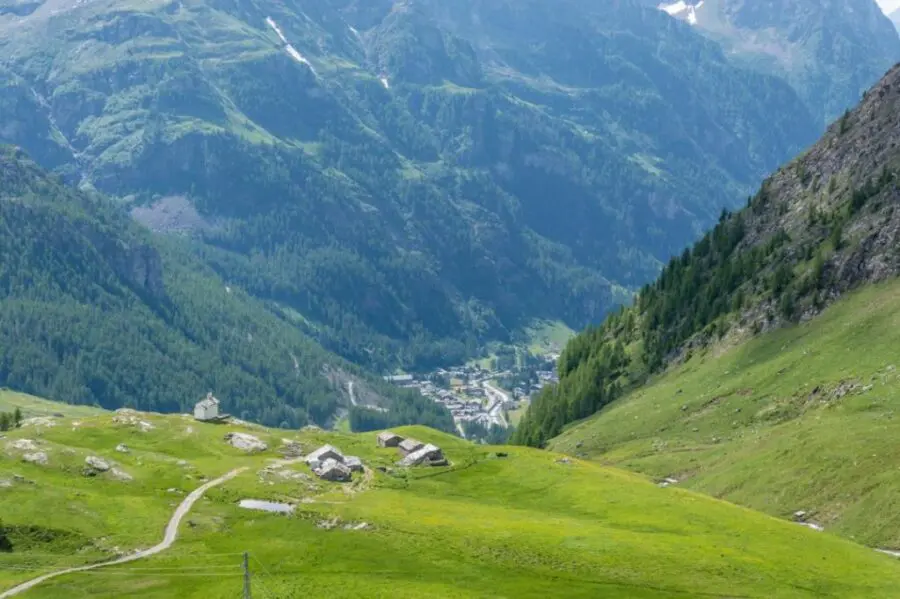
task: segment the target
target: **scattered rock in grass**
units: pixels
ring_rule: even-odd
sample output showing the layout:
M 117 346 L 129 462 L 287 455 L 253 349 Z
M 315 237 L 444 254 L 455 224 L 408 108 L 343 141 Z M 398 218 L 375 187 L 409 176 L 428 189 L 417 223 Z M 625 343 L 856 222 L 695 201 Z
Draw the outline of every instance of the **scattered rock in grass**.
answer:
M 795 521 L 801 521 L 805 520 L 807 516 L 807 512 L 802 510 L 797 510 L 799 511 L 794 512 L 793 517 Z
M 268 449 L 268 445 L 256 437 L 246 433 L 234 432 L 230 432 L 225 435 L 225 440 L 231 444 L 235 448 L 248 452 L 261 452 Z
M 341 521 L 338 517 L 335 517 L 330 519 L 325 520 L 321 520 L 316 523 L 317 528 L 325 530 L 330 530 L 335 528 L 340 525 Z
M 681 411 L 686 411 L 688 410 L 688 406 L 686 405 L 682 405 L 681 407 Z
M 556 460 L 556 463 L 563 464 L 571 464 L 572 460 L 567 457 L 563 457 Z
M 358 531 L 363 530 L 367 530 L 371 528 L 369 524 L 365 522 L 361 522 L 359 523 L 348 523 L 343 526 L 344 531 L 345 530 Z
M 283 438 L 281 441 L 282 442 L 281 453 L 287 457 L 298 457 L 303 455 L 303 449 L 301 444 L 297 441 Z
M 115 450 L 118 452 L 123 453 L 129 453 L 130 451 L 127 445 L 123 443 L 121 443 L 116 446 Z
M 109 471 L 111 467 L 107 461 L 95 456 L 88 456 L 85 460 L 86 467 L 85 472 L 86 475 L 91 476 L 95 475 L 96 473 Z
M 577 450 L 578 449 L 582 447 L 583 447 L 584 443 L 583 441 L 578 441 L 575 446 Z
M 0 489 L 11 488 L 13 485 L 13 481 L 8 479 L 0 479 Z
M 824 531 L 824 527 L 823 526 L 816 523 L 810 522 L 798 522 L 798 524 L 819 532 Z
M 33 451 L 37 450 L 37 444 L 34 440 L 28 439 L 18 439 L 7 444 L 7 448 L 11 450 L 22 451 Z
M 137 427 L 141 432 L 146 432 L 155 428 L 153 424 L 140 418 L 140 414 L 135 410 L 128 408 L 119 408 L 116 412 L 112 419 L 113 423 Z
M 40 465 L 44 465 L 48 464 L 48 457 L 47 453 L 42 451 L 27 453 L 22 456 L 23 461 Z
M 187 426 L 185 429 L 185 433 L 189 435 L 194 433 L 194 430 L 192 426 Z
M 124 482 L 128 482 L 133 480 L 133 476 L 126 472 L 117 468 L 112 468 L 110 471 L 110 475 L 115 479 Z
M 49 417 L 32 417 L 22 421 L 21 427 L 45 427 L 47 428 L 56 426 L 57 424 L 55 420 Z
M 180 459 L 182 460 L 179 460 L 175 463 L 180 467 L 185 467 L 189 466 L 189 464 L 186 460 Z

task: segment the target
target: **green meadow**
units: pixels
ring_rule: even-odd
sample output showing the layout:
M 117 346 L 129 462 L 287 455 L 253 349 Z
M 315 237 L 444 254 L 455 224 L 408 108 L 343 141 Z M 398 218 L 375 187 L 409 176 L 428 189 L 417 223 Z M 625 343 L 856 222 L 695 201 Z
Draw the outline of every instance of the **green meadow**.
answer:
M 553 449 L 657 477 L 673 477 L 681 486 L 788 519 L 798 510 L 826 530 L 874 547 L 900 548 L 900 381 L 900 283 L 892 282 L 857 291 L 806 323 L 762 335 L 747 342 L 709 349 L 607 407 L 596 415 L 569 428 L 549 445 Z
M 242 424 L 206 425 L 180 415 L 104 413 L 53 419 L 55 426 L 28 426 L 8 433 L 0 442 L 0 515 L 13 551 L 0 554 L 0 589 L 62 567 L 96 562 L 157 543 L 176 504 L 204 481 L 245 466 L 245 473 L 206 494 L 184 519 L 174 547 L 152 558 L 53 579 L 21 595 L 28 599 L 69 597 L 236 598 L 242 591 L 241 553 L 249 552 L 253 597 L 454 597 L 572 597 L 576 598 L 799 597 L 871 598 L 895 596 L 900 584 L 900 565 L 894 559 L 833 535 L 823 534 L 684 489 L 660 487 L 639 475 L 530 448 L 478 446 L 423 427 L 401 428 L 397 432 L 441 445 L 451 462 L 449 467 L 398 469 L 396 450 L 376 448 L 375 433 L 359 434 L 277 430 Z M 319 482 L 302 463 L 275 464 L 285 440 L 299 442 L 306 452 L 326 442 L 363 459 L 370 471 L 347 484 Z M 224 435 L 231 431 L 248 432 L 269 444 L 265 452 L 248 455 L 224 442 Z M 90 478 L 82 473 L 86 456 L 102 457 L 133 477 L 131 481 L 116 480 L 108 472 Z M 290 516 L 238 508 L 241 499 L 271 500 L 296 506 Z M 49 458 L 46 465 L 25 463 L 14 441 L 30 439 Z M 115 451 L 124 442 L 129 453 Z

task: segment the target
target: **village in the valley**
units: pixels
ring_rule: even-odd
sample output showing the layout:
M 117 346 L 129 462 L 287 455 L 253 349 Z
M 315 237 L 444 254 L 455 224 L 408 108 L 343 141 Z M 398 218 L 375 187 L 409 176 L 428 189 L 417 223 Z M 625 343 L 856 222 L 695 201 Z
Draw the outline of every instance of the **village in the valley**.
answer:
M 517 423 L 532 397 L 548 384 L 558 382 L 555 365 L 559 355 L 558 351 L 552 351 L 536 356 L 515 351 L 511 355 L 495 357 L 491 359 L 456 367 L 438 369 L 432 372 L 421 374 L 402 374 L 386 376 L 385 380 L 402 387 L 418 389 L 424 396 L 446 407 L 452 415 L 458 431 L 462 437 L 471 438 L 482 437 L 496 427 L 506 430 Z

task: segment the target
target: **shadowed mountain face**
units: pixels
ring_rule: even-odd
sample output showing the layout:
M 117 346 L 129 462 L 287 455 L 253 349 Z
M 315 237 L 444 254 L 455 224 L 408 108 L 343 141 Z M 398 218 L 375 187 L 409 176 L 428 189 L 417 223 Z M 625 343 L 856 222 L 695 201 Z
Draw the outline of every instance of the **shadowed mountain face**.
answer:
M 742 211 L 723 215 L 719 224 L 680 256 L 672 258 L 655 282 L 644 287 L 631 307 L 610 316 L 600 327 L 593 327 L 571 341 L 559 361 L 560 386 L 548 389 L 534 401 L 516 433 L 518 442 L 540 445 L 561 432 L 566 423 L 589 416 L 620 396 L 622 391 L 641 387 L 653 375 L 726 338 L 725 346 L 784 324 L 809 320 L 849 291 L 900 275 L 900 149 L 900 64 L 865 94 L 863 101 L 831 126 L 820 141 L 768 178 Z
M 0 146 L 0 331 L 0 386 L 36 393 L 74 404 L 100 405 L 108 409 L 131 407 L 169 412 L 187 413 L 206 390 L 214 389 L 222 395 L 223 409 L 237 416 L 291 429 L 313 422 L 325 426 L 361 402 L 370 408 L 380 426 L 419 421 L 446 430 L 454 430 L 450 413 L 428 399 L 391 387 L 321 348 L 275 309 L 228 285 L 190 254 L 187 240 L 152 237 L 105 198 L 73 190 L 39 168 L 20 151 Z
M 874 0 L 693 0 L 658 3 L 654 0 L 647 3 L 689 24 L 720 43 L 735 62 L 765 73 L 781 76 L 791 83 L 821 126 L 827 125 L 858 101 L 862 92 L 880 78 L 888 68 L 900 59 L 900 37 Z
M 140 220 L 159 230 L 189 231 L 202 241 L 197 252 L 222 278 L 282 307 L 329 348 L 373 367 L 420 366 L 462 359 L 484 340 L 501 338 L 533 317 L 560 319 L 579 327 L 598 319 L 716 219 L 723 206 L 735 206 L 762 176 L 813 139 L 817 125 L 791 87 L 773 77 L 734 67 L 717 45 L 658 10 L 628 2 L 471 0 L 429 1 L 292 0 L 286 3 L 215 0 L 162 1 L 58 0 L 28 4 L 1 1 L 0 26 L 0 140 L 23 146 L 37 161 L 70 179 L 125 199 Z

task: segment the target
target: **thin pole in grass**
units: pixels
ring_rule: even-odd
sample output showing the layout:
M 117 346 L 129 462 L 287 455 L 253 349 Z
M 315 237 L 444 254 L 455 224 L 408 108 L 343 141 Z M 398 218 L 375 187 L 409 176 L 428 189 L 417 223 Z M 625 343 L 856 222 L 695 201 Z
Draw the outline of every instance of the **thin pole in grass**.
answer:
M 249 566 L 249 553 L 244 551 L 243 556 L 243 599 L 252 599 L 251 592 L 251 578 Z

